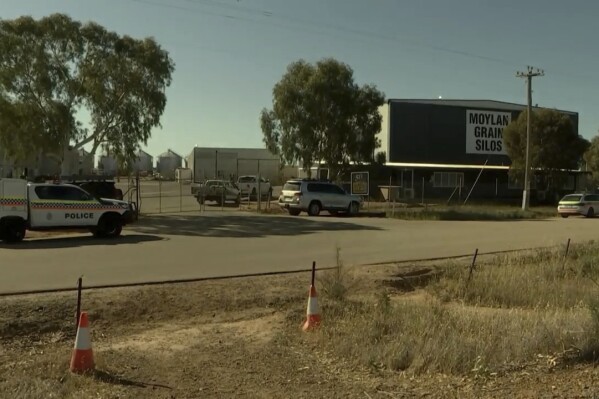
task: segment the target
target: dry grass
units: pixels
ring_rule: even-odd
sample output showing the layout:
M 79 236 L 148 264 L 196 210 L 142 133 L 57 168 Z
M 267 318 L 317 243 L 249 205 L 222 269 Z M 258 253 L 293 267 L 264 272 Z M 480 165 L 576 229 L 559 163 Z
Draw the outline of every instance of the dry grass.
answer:
M 357 281 L 352 274 L 351 270 L 346 267 L 341 256 L 341 251 L 339 247 L 336 247 L 336 265 L 332 269 L 319 273 L 319 281 L 321 288 L 321 290 L 325 297 L 338 301 L 346 299 L 351 290 L 356 287 Z
M 486 397 L 501 385 L 505 389 L 493 397 L 532 397 L 536 396 L 570 397 L 597 392 L 569 383 L 574 380 L 593 389 L 598 371 L 581 363 L 595 360 L 599 340 L 599 287 L 593 282 L 599 274 L 595 266 L 599 248 L 596 244 L 573 246 L 566 261 L 563 248 L 496 257 L 479 263 L 468 283 L 468 262 L 351 268 L 345 264 L 338 249 L 337 268 L 316 274 L 324 325 L 314 334 L 304 334 L 299 327 L 305 314 L 310 273 L 159 286 L 84 291 L 84 309 L 89 311 L 98 372 L 88 376 L 72 375 L 67 368 L 74 337 L 73 313 L 75 306 L 74 293 L 0 299 L 0 398 L 32 398 L 143 397 L 152 398 L 269 397 L 312 397 L 316 386 L 321 397 L 390 397 L 389 392 L 397 393 L 396 397 Z
M 545 207 L 533 208 L 528 211 L 522 211 L 519 207 L 505 206 L 465 205 L 467 206 L 456 205 L 458 206 L 429 206 L 417 208 L 410 208 L 396 207 L 394 211 L 388 210 L 387 212 L 388 216 L 400 219 L 415 220 L 441 220 L 464 221 L 472 220 L 483 221 L 517 220 L 547 218 L 556 216 L 556 209 Z
M 597 264 L 599 245 L 589 244 L 572 248 L 569 258 L 565 261 L 563 249 L 537 251 L 518 255 L 499 256 L 475 268 L 471 281 L 468 282 L 469 267 L 463 263 L 452 263 L 441 266 L 443 272 L 423 290 L 408 294 L 390 295 L 382 290 L 368 301 L 345 300 L 328 303 L 326 309 L 328 325 L 321 333 L 323 341 L 335 353 L 358 365 L 367 365 L 376 370 L 406 371 L 416 374 L 431 372 L 486 375 L 516 368 L 529 363 L 543 361 L 547 367 L 553 367 L 566 361 L 583 361 L 595 359 L 599 349 L 599 289 L 593 280 L 599 275 Z
M 599 294 L 599 288 L 596 283 L 599 276 L 599 246 L 593 243 L 572 247 L 567 258 L 563 257 L 565 252 L 562 248 L 546 249 L 522 253 L 498 256 L 491 261 L 477 266 L 468 284 L 468 268 L 452 265 L 446 268 L 442 279 L 429 287 L 430 292 L 444 301 L 462 301 L 470 305 L 509 308 L 519 307 L 530 308 L 570 308 L 584 306 Z

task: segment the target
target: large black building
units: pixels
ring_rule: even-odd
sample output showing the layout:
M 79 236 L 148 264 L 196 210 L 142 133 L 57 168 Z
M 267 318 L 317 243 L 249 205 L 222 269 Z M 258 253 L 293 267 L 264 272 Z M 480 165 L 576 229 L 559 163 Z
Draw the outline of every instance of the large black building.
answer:
M 526 105 L 487 100 L 452 100 L 438 99 L 426 100 L 390 99 L 381 109 L 383 124 L 379 137 L 382 144 L 381 150 L 387 153 L 387 166 L 392 170 L 398 185 L 407 190 L 407 194 L 417 197 L 424 191 L 427 197 L 447 197 L 471 192 L 472 198 L 517 199 L 521 194 L 522 186 L 509 178 L 508 173 L 511 162 L 503 146 L 502 130 L 526 110 Z M 567 191 L 576 189 L 579 184 L 576 174 L 571 173 L 560 189 Z M 544 199 L 548 184 L 533 180 L 532 186 L 538 199 Z M 558 110 L 570 117 L 578 133 L 578 113 Z

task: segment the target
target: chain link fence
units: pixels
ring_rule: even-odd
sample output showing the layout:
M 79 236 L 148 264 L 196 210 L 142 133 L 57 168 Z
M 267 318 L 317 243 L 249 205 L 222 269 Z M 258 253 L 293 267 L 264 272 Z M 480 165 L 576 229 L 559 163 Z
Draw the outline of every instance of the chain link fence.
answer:
M 259 199 L 242 194 L 240 203 L 215 201 L 206 201 L 202 204 L 192 192 L 192 180 L 173 181 L 131 177 L 118 179 L 116 186 L 123 191 L 123 196 L 125 200 L 137 203 L 140 214 L 178 213 L 183 212 L 203 212 L 233 210 L 269 210 L 277 207 L 276 200 L 280 192 L 280 187 L 273 187 L 271 198 L 263 197 Z

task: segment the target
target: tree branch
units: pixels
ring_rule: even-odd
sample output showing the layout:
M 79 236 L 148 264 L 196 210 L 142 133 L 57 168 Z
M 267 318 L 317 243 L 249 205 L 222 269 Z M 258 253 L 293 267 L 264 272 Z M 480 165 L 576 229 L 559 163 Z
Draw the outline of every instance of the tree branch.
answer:
M 123 91 L 117 100 L 114 104 L 111 111 L 110 110 L 110 115 L 108 119 L 104 124 L 103 122 L 103 126 L 96 131 L 100 132 L 105 133 L 106 131 L 110 126 L 109 126 L 114 120 L 116 116 L 116 113 L 114 112 L 124 97 L 127 91 Z
M 97 139 L 97 137 L 101 135 L 103 137 L 99 140 L 101 142 L 109 128 L 117 126 L 112 124 L 117 114 L 114 112 L 112 112 L 109 119 L 103 123 L 104 126 L 99 127 L 89 136 L 80 142 L 76 143 L 73 148 L 80 148 L 89 143 Z M 119 97 L 113 107 L 113 111 L 115 110 L 117 105 L 121 102 L 124 97 L 126 93 L 124 90 L 123 93 Z

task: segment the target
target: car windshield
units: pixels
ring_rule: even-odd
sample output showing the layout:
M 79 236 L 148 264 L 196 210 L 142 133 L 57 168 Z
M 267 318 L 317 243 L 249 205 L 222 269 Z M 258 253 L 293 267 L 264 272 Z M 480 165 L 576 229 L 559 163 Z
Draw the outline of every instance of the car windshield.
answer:
M 582 200 L 582 195 L 567 195 L 560 201 L 565 202 L 580 202 L 581 198 Z
M 301 186 L 301 183 L 299 182 L 286 182 L 283 188 L 284 191 L 302 191 L 300 190 Z

